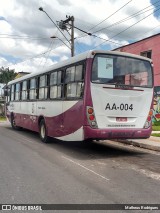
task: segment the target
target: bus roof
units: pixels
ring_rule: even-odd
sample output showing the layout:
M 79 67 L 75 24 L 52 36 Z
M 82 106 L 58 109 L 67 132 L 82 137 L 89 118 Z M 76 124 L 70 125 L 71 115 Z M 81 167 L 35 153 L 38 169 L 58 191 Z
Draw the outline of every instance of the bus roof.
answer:
M 129 53 L 117 51 L 113 51 L 97 50 L 91 50 L 86 52 L 85 52 L 81 54 L 75 56 L 64 61 L 56 63 L 56 64 L 49 66 L 45 69 L 41 70 L 40 71 L 31 73 L 17 79 L 13 80 L 9 82 L 8 81 L 8 85 L 22 81 L 26 79 L 28 79 L 41 74 L 46 73 L 59 68 L 64 67 L 70 64 L 73 64 L 79 61 L 85 60 L 87 58 L 93 58 L 96 53 L 107 54 L 116 55 L 132 57 L 139 59 L 146 60 L 150 62 L 152 62 L 152 60 L 148 58 L 141 56 Z

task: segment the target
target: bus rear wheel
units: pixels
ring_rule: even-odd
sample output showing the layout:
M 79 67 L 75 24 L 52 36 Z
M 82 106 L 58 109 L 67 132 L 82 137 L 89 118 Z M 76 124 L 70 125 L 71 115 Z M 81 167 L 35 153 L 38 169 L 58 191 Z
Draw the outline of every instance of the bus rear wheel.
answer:
M 47 130 L 46 125 L 44 120 L 42 120 L 40 121 L 39 130 L 39 134 L 42 142 L 47 143 L 51 140 L 50 139 L 47 135 Z

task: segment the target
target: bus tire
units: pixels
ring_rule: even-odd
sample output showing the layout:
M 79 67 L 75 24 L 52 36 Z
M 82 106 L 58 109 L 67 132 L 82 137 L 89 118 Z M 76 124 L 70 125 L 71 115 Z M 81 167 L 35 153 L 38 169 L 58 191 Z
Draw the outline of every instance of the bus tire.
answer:
M 87 144 L 88 142 L 88 144 L 93 142 L 93 140 L 91 139 L 86 139 L 82 141 Z
M 47 134 L 47 130 L 46 125 L 44 120 L 43 119 L 40 121 L 39 128 L 39 134 L 42 142 L 44 143 L 48 143 L 50 140 L 50 139 Z
M 11 125 L 14 130 L 20 130 L 20 127 L 17 126 L 15 120 L 13 113 L 11 116 Z

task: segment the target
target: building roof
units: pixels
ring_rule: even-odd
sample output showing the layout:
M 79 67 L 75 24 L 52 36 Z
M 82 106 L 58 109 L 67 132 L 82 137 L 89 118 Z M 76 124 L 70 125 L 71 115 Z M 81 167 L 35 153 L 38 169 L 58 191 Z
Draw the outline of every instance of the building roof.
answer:
M 30 72 L 25 72 L 21 71 L 23 72 L 18 72 L 15 78 L 16 79 L 24 76 L 30 74 Z
M 160 33 L 156 33 L 158 34 L 155 34 L 151 36 L 144 38 L 135 42 L 125 45 L 121 46 L 117 48 L 113 49 L 113 51 L 124 47 L 129 46 L 136 43 L 149 39 L 153 37 L 160 36 Z
M 16 73 L 18 74 L 30 74 L 30 72 L 26 72 L 21 71 L 21 72 Z

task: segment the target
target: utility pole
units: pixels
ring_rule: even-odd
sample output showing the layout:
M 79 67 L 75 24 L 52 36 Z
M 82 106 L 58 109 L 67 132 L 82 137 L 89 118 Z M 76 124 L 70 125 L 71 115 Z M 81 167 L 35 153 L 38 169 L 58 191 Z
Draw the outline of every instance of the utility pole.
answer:
M 69 24 L 69 28 L 71 31 L 71 35 L 70 33 L 71 39 L 70 38 L 71 52 L 71 57 L 75 56 L 74 55 L 74 16 L 70 16 L 65 20 L 61 20 L 59 23 L 59 28 L 62 30 L 66 30 L 68 32 L 67 24 L 68 26 Z
M 71 20 L 71 55 L 73 58 L 74 54 L 74 18 L 72 15 Z
M 71 46 L 69 46 L 64 42 L 60 39 L 62 42 L 63 43 L 70 49 L 71 49 L 71 57 L 75 56 L 74 55 L 74 28 L 78 29 L 79 30 L 84 32 L 85 31 L 81 30 L 78 28 L 74 26 L 74 16 L 66 16 L 67 19 L 66 20 L 62 20 L 58 22 L 58 27 L 57 25 L 48 14 L 41 6 L 39 9 L 39 10 L 45 13 L 52 22 L 57 28 L 69 44 Z M 62 31 L 66 30 L 70 36 L 71 37 L 69 41 L 67 38 L 61 30 L 64 30 Z M 53 38 L 57 38 L 54 36 L 50 37 Z M 69 30 L 71 30 L 71 34 L 70 35 Z

